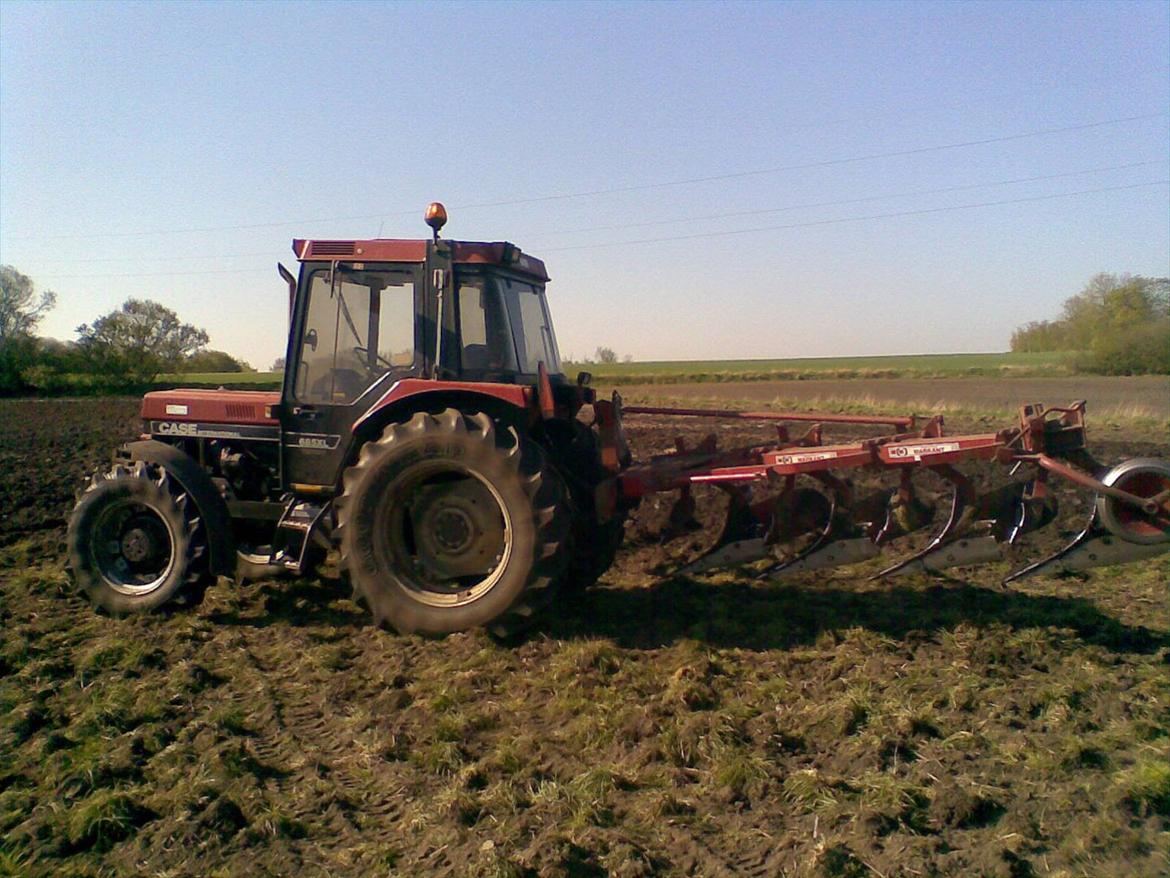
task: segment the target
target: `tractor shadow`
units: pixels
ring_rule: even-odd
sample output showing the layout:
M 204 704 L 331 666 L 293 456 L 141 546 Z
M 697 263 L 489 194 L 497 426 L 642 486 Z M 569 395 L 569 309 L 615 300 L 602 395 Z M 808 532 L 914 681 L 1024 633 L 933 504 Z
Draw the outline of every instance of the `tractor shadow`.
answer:
M 981 627 L 1004 626 L 1010 629 L 1065 629 L 1086 644 L 1093 644 L 1114 652 L 1149 654 L 1170 646 L 1170 633 L 1122 623 L 1084 598 L 1038 595 L 978 586 L 959 580 L 917 587 L 902 585 L 861 590 L 837 585 L 802 586 L 794 584 L 708 584 L 677 575 L 640 589 L 598 588 L 551 617 L 538 633 L 560 639 L 607 638 L 626 648 L 655 649 L 689 639 L 719 647 L 759 650 L 786 649 L 811 644 L 826 632 L 860 628 L 900 640 L 913 640 L 963 624 Z
M 224 607 L 207 614 L 208 620 L 217 625 L 258 628 L 280 625 L 297 627 L 323 625 L 359 628 L 374 625 L 369 612 L 349 601 L 350 586 L 335 575 L 320 573 L 308 578 L 281 577 L 240 584 L 222 582 L 219 588 L 235 590 Z

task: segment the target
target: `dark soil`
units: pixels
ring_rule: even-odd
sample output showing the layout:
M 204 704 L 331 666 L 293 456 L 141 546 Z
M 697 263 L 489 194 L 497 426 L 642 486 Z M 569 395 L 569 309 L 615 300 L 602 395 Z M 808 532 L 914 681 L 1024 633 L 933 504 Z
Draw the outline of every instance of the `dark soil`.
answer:
M 615 567 L 580 602 L 560 607 L 526 637 L 503 645 L 478 632 L 432 641 L 378 630 L 329 565 L 317 578 L 213 586 L 201 607 L 124 620 L 98 615 L 71 590 L 61 555 L 65 521 L 84 476 L 139 430 L 134 401 L 0 402 L 0 873 L 38 875 L 897 876 L 1164 875 L 1170 871 L 1170 564 L 1166 559 L 1097 572 L 1083 579 L 1038 579 L 1001 589 L 1002 564 L 941 577 L 869 581 L 879 563 L 767 582 L 744 570 L 689 577 L 671 573 L 711 543 L 723 495 L 699 496 L 699 527 L 670 525 L 668 498 L 637 510 Z M 694 442 L 713 425 L 630 418 L 634 454 L 641 459 L 672 449 L 676 431 Z M 1096 440 L 1100 458 L 1170 454 L 1166 440 Z M 1075 528 L 1078 505 L 1067 495 L 1064 515 L 1038 544 L 1051 547 Z M 766 429 L 717 428 L 723 446 L 769 438 Z

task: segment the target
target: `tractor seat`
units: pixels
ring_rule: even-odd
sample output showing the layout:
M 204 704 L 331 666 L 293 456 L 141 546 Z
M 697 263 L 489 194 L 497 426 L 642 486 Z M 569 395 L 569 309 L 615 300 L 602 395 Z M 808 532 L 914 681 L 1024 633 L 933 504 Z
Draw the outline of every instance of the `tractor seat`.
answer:
M 489 347 L 484 344 L 470 344 L 463 347 L 462 356 L 462 366 L 464 370 L 473 371 L 486 371 L 500 367 L 493 363 L 493 358 Z

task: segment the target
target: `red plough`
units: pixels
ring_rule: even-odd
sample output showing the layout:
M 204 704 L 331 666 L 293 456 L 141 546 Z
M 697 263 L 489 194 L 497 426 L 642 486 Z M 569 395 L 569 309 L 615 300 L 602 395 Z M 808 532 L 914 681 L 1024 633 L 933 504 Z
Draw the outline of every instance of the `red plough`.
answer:
M 623 407 L 614 395 L 619 416 L 644 414 L 779 422 L 776 444 L 718 451 L 713 435 L 692 450 L 679 441 L 677 451 L 625 469 L 618 477 L 618 496 L 629 504 L 653 492 L 681 491 L 670 520 L 683 521 L 693 514 L 692 485 L 712 483 L 730 494 L 727 522 L 713 548 L 679 572 L 688 573 L 771 559 L 766 577 L 857 563 L 874 557 L 893 540 L 928 527 L 933 517 L 930 504 L 919 494 L 914 476 L 927 469 L 950 487 L 949 513 L 923 548 L 877 573 L 875 578 L 979 564 L 1007 558 L 1022 536 L 1050 524 L 1057 515 L 1056 498 L 1049 483 L 1054 474 L 1096 494 L 1090 518 L 1080 534 L 1063 549 L 1008 576 L 1005 582 L 1042 572 L 1072 571 L 1148 558 L 1170 549 L 1170 464 L 1156 459 L 1132 459 L 1110 469 L 1097 463 L 1085 449 L 1084 402 L 1059 409 L 1027 404 L 1020 409 L 1018 426 L 991 433 L 947 436 L 940 415 L 919 426 L 915 417 L 879 417 L 808 413 L 744 412 L 635 406 Z M 985 492 L 955 466 L 972 461 L 995 461 L 1029 476 Z M 841 443 L 824 443 L 824 423 L 892 427 L 899 432 Z M 897 476 L 895 486 L 858 497 L 850 476 L 865 470 Z M 791 438 L 786 423 L 813 422 L 803 437 Z

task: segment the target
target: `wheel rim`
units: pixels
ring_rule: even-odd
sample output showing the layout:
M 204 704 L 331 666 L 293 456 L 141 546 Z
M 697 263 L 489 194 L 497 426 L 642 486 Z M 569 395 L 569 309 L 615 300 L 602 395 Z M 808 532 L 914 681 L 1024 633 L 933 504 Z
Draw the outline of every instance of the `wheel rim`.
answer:
M 499 491 L 481 473 L 446 461 L 412 467 L 386 491 L 373 527 L 375 556 L 383 569 L 390 570 L 415 599 L 431 606 L 451 608 L 466 605 L 483 597 L 500 581 L 512 551 L 512 518 Z
M 1159 541 L 1170 538 L 1170 509 L 1164 503 L 1152 517 L 1141 510 L 1120 501 L 1114 501 L 1110 508 L 1112 518 L 1121 530 L 1135 538 L 1150 541 Z M 1170 475 L 1153 469 L 1136 471 L 1118 480 L 1116 487 L 1142 498 L 1152 498 L 1170 489 Z
M 115 592 L 129 596 L 143 596 L 161 588 L 175 566 L 175 536 L 169 522 L 152 506 L 133 500 L 121 500 L 109 504 L 100 512 L 94 525 L 90 554 L 96 570 Z

